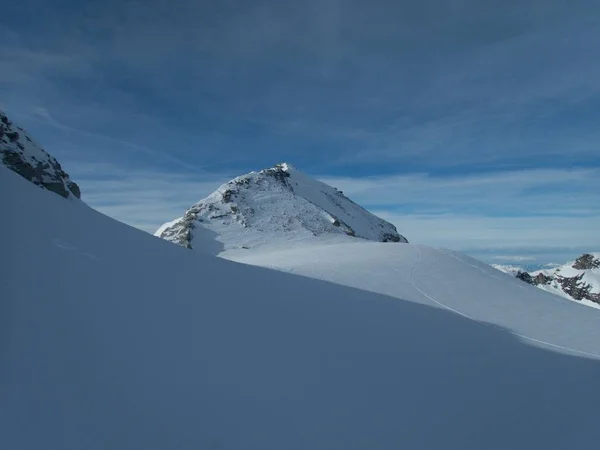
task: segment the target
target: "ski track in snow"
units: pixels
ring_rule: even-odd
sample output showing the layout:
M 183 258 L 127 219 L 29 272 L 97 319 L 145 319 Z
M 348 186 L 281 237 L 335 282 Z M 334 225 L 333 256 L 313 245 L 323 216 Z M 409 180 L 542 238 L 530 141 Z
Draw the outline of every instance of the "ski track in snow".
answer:
M 499 326 L 485 322 L 480 321 L 458 310 L 453 308 L 448 305 L 429 295 L 418 286 L 415 281 L 415 271 L 421 260 L 421 251 L 419 247 L 415 245 L 417 252 L 417 256 L 414 264 L 412 268 L 410 280 L 413 287 L 422 295 L 434 303 L 448 310 L 473 321 L 491 326 L 493 327 L 500 328 Z M 537 339 L 524 335 L 509 330 L 514 336 L 540 344 L 565 351 L 571 352 L 600 359 L 600 354 L 592 353 L 559 345 L 549 342 Z M 486 272 L 482 269 L 474 265 L 468 264 L 449 252 L 445 251 L 443 252 L 463 263 L 479 269 L 493 278 L 498 278 Z
M 412 268 L 410 280 L 413 287 L 420 293 L 431 301 L 440 306 L 448 310 L 460 315 L 464 317 L 478 322 L 478 321 L 470 316 L 455 309 L 441 302 L 430 296 L 426 293 L 415 283 L 414 278 L 416 269 L 421 259 L 421 251 L 419 247 L 415 246 L 417 250 L 417 257 L 414 264 Z
M 82 252 L 76 247 L 58 238 L 52 239 L 52 245 L 55 247 L 65 251 L 74 252 L 81 256 L 85 256 L 86 257 L 94 260 L 98 259 L 96 255 L 86 252 Z

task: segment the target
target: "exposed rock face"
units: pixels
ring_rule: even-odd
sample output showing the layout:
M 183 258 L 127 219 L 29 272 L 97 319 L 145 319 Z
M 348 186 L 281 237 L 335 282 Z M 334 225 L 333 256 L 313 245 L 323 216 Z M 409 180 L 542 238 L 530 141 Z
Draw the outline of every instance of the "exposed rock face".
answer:
M 572 277 L 567 277 L 557 276 L 556 279 L 561 286 L 563 291 L 571 297 L 576 300 L 581 300 L 586 299 L 591 300 L 590 295 L 591 286 L 583 281 L 582 280 L 584 274 L 582 274 Z
M 532 284 L 537 285 L 547 285 L 551 283 L 552 279 L 553 278 L 542 273 L 539 273 L 533 277 L 532 280 Z
M 531 276 L 528 272 L 523 272 L 519 271 L 515 276 L 519 279 L 529 284 L 535 284 L 533 283 L 533 279 Z
M 283 163 L 267 169 L 238 177 L 223 185 L 216 191 L 187 210 L 182 218 L 163 225 L 155 234 L 160 237 L 187 248 L 193 248 L 194 229 L 200 226 L 215 231 L 224 243 L 244 247 L 250 246 L 249 242 L 284 240 L 303 236 L 344 235 L 383 242 L 408 242 L 393 225 L 373 215 L 353 202 L 336 189 L 302 174 L 290 165 Z
M 4 112 L 0 110 L 0 162 L 29 181 L 43 188 L 56 193 L 66 198 L 73 196 L 79 199 L 81 195 L 78 185 L 72 181 L 55 158 L 50 155 L 32 140 L 26 132 L 9 120 Z
M 596 269 L 600 267 L 600 259 L 597 259 L 591 254 L 586 253 L 579 257 L 575 262 L 572 267 L 578 270 L 587 270 Z

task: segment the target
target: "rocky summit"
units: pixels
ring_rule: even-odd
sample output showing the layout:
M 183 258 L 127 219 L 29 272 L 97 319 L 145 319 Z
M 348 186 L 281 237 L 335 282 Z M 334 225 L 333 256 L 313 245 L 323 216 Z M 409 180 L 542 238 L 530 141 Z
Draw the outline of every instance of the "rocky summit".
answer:
M 341 191 L 306 175 L 285 162 L 270 168 L 238 177 L 223 185 L 210 195 L 189 208 L 182 217 L 162 225 L 154 235 L 188 248 L 193 248 L 198 235 L 209 230 L 227 248 L 248 248 L 283 241 L 303 240 L 321 236 L 334 236 L 360 238 L 374 241 L 407 243 L 407 239 L 398 233 L 394 225 L 372 214 L 346 197 Z
M 534 285 L 548 291 L 576 301 L 589 302 L 600 305 L 600 253 L 585 253 L 575 260 L 566 264 L 554 268 L 532 272 L 520 271 L 516 272 L 516 277 L 527 283 Z
M 25 130 L 13 123 L 4 112 L 0 110 L 0 162 L 29 181 L 43 188 L 58 194 L 65 198 L 74 197 L 78 199 L 82 196 L 78 185 L 72 181 L 56 159 L 49 154 L 30 137 Z

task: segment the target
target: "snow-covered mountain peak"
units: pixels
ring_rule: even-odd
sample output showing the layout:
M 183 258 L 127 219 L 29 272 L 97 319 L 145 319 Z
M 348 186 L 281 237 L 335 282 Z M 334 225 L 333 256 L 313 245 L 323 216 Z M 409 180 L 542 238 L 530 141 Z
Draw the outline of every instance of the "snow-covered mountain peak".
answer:
M 12 122 L 2 110 L 0 110 L 0 162 L 29 181 L 43 188 L 58 194 L 66 198 L 73 196 L 80 199 L 81 194 L 78 185 L 72 181 L 56 159 L 49 154 L 30 137 L 26 131 Z
M 188 209 L 182 217 L 161 226 L 155 235 L 188 248 L 193 248 L 192 240 L 205 228 L 217 234 L 219 241 L 227 248 L 253 247 L 275 242 L 301 240 L 320 236 L 343 237 L 349 236 L 383 242 L 408 242 L 393 225 L 374 215 L 350 200 L 340 191 L 300 172 L 290 164 L 284 162 L 269 168 L 237 177 L 221 186 L 214 192 Z
M 291 173 L 297 170 L 296 169 L 296 168 L 290 164 L 284 162 L 276 165 L 275 167 L 280 167 L 281 169 L 282 170 Z
M 523 270 L 509 272 L 525 282 L 536 286 L 544 290 L 566 298 L 578 301 L 589 306 L 600 308 L 600 252 L 584 253 L 574 261 L 570 261 L 563 265 L 559 265 L 549 268 L 530 272 Z M 508 272 L 499 267 L 493 266 L 500 270 Z

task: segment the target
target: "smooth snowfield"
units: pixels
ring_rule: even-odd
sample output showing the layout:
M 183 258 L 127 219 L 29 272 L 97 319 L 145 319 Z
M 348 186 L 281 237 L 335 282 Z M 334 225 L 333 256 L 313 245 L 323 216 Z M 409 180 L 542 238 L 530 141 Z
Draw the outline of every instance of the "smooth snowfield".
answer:
M 323 241 L 317 244 L 308 242 L 303 246 L 282 247 L 268 251 L 250 250 L 225 251 L 220 255 L 229 259 L 317 278 L 398 298 L 446 309 L 473 320 L 486 322 L 508 328 L 519 337 L 537 345 L 543 345 L 559 350 L 600 358 L 600 312 L 577 303 L 542 291 L 475 259 L 448 250 L 407 244 L 391 245 L 348 238 L 345 243 Z
M 596 449 L 600 436 L 596 418 L 600 397 L 600 361 L 569 355 L 529 345 L 503 329 L 469 320 L 445 309 L 270 270 L 235 263 L 184 249 L 111 220 L 78 202 L 70 202 L 34 186 L 0 166 L 0 208 L 5 215 L 0 224 L 0 448 L 24 450 L 187 449 L 341 449 Z

